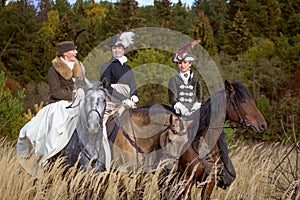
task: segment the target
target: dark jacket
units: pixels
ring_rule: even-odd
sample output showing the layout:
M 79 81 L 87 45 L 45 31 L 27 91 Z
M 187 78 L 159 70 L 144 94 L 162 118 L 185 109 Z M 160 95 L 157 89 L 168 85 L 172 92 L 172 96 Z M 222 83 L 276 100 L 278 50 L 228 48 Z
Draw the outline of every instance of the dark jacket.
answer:
M 201 83 L 199 79 L 200 78 L 190 76 L 189 81 L 188 79 L 188 84 L 185 84 L 183 80 L 178 73 L 176 76 L 172 76 L 169 81 L 168 83 L 168 87 L 169 103 L 173 106 L 178 102 L 180 102 L 187 107 L 188 110 L 190 110 L 195 102 L 197 102 L 201 103 L 202 95 L 202 90 Z
M 75 85 L 73 80 L 72 78 L 76 79 L 80 85 L 84 85 L 84 69 L 82 64 L 77 60 L 75 62 L 73 70 L 70 69 L 65 62 L 62 61 L 60 57 L 56 57 L 52 62 L 53 65 L 49 68 L 48 73 L 48 82 L 50 90 L 50 96 L 49 103 L 53 103 L 61 100 L 65 100 L 72 101 L 73 91 L 75 89 Z
M 136 95 L 137 97 L 137 92 L 136 85 L 133 73 L 130 67 L 124 63 L 123 66 L 118 59 L 113 58 L 108 62 L 103 64 L 101 68 L 100 75 L 100 81 L 103 81 L 104 78 L 106 78 L 108 83 L 107 88 L 110 94 L 121 101 L 122 101 L 128 98 L 124 96 L 124 95 L 118 92 L 110 86 L 112 85 L 110 84 L 125 84 L 129 86 L 130 90 L 130 95 Z

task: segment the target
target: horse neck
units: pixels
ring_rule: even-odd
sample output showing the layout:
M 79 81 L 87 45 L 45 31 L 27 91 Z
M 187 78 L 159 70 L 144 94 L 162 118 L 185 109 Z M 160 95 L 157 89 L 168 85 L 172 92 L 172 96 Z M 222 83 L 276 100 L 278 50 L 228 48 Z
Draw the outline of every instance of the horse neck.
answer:
M 189 134 L 194 134 L 195 136 L 194 142 L 199 142 L 199 138 L 204 138 L 210 149 L 215 145 L 223 128 L 226 120 L 226 94 L 225 90 L 222 90 L 218 92 L 210 96 L 210 97 L 203 105 L 200 110 L 199 120 L 199 125 L 197 131 L 197 133 L 191 133 Z
M 170 111 L 166 110 L 165 109 L 165 114 L 161 114 L 164 112 L 157 112 L 152 113 L 152 119 L 149 115 L 149 109 L 147 108 L 141 108 L 143 109 L 134 110 L 136 111 L 131 113 L 130 118 L 126 118 L 132 121 L 125 122 L 128 124 L 127 128 L 129 132 L 133 132 L 133 134 L 135 138 L 138 145 L 139 146 L 146 152 L 148 152 L 154 149 L 159 143 L 160 138 L 161 134 L 165 132 L 166 130 L 170 125 L 170 118 L 172 113 Z M 131 126 L 135 127 L 133 129 L 129 129 L 133 127 Z

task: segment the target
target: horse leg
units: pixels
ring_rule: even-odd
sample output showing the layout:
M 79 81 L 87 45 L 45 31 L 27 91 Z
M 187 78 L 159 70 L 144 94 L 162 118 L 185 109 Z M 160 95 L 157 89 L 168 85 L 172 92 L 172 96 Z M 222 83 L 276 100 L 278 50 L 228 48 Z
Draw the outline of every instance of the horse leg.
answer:
M 201 192 L 201 199 L 204 200 L 209 200 L 210 198 L 215 185 L 215 178 L 210 178 L 210 180 L 206 183 L 205 184 Z

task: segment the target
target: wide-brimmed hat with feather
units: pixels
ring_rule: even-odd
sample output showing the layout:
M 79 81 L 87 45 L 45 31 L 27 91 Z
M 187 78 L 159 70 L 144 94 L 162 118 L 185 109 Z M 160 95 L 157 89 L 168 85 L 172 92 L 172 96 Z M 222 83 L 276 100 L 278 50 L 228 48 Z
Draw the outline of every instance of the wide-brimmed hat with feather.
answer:
M 122 45 L 125 49 L 129 47 L 129 46 L 134 44 L 134 41 L 135 33 L 134 33 L 130 31 L 126 32 L 120 34 L 116 34 L 111 37 L 111 41 L 110 45 L 111 47 L 116 46 Z
M 176 53 L 176 54 L 172 59 L 173 62 L 190 61 L 194 61 L 198 58 L 194 55 L 186 53 L 188 51 L 193 48 L 194 48 L 195 45 L 200 43 L 202 41 L 198 40 L 194 40 L 194 41 L 188 43 L 179 48 L 177 52 Z

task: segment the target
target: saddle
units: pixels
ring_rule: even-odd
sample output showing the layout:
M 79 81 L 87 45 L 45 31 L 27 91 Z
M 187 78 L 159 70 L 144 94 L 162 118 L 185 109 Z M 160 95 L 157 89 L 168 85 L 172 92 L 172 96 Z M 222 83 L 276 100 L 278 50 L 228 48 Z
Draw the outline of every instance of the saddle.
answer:
M 122 126 L 121 123 L 121 116 L 126 109 L 126 107 L 121 105 L 112 112 L 112 113 L 109 117 L 106 123 L 107 135 L 108 139 L 113 143 L 116 137 L 120 127 Z

